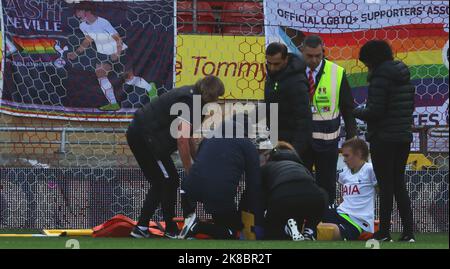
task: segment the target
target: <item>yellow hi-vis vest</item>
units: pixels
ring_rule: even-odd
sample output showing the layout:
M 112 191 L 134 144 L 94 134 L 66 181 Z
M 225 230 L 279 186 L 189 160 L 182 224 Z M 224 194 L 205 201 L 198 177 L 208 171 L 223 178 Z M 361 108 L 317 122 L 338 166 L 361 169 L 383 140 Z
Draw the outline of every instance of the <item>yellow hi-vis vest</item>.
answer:
M 324 60 L 324 64 L 323 73 L 315 91 L 312 102 L 313 133 L 312 134 L 313 139 L 328 140 L 333 140 L 339 138 L 340 126 L 340 114 L 339 103 L 340 89 L 345 69 L 328 60 Z M 333 125 L 332 132 L 330 132 L 330 128 L 323 128 L 323 124 L 327 121 L 329 121 L 329 125 Z

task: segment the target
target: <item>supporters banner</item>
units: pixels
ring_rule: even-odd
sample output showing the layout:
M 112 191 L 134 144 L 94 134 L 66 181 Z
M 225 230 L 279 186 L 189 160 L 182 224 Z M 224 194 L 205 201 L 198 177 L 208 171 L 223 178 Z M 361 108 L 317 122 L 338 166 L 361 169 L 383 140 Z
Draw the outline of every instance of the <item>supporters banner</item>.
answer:
M 264 98 L 264 83 L 266 74 L 265 65 L 265 41 L 264 37 L 250 36 L 230 36 L 178 35 L 177 40 L 176 86 L 193 84 L 199 79 L 206 75 L 215 75 L 221 78 L 224 82 L 226 91 L 223 99 L 257 100 Z
M 305 36 L 318 33 L 323 39 L 326 47 L 325 57 L 345 68 L 357 103 L 364 103 L 367 97 L 367 70 L 362 63 L 357 60 L 360 47 L 370 39 L 381 39 L 388 40 L 393 48 L 396 58 L 405 62 L 410 68 L 413 83 L 417 86 L 415 104 L 414 125 L 420 125 L 437 126 L 448 125 L 448 102 L 449 84 L 448 43 L 449 1 L 351 0 L 303 1 L 280 0 L 264 1 L 266 42 L 281 41 L 288 45 L 290 52 L 300 53 L 299 48 Z
M 136 109 L 146 103 L 160 91 L 171 89 L 173 84 L 175 29 L 174 31 L 174 1 L 161 0 L 139 1 L 87 1 L 76 4 L 66 3 L 75 1 L 46 0 L 1 0 L 4 45 L 6 50 L 3 68 L 3 83 L 0 87 L 0 111 L 11 115 L 74 120 L 103 121 L 128 121 Z

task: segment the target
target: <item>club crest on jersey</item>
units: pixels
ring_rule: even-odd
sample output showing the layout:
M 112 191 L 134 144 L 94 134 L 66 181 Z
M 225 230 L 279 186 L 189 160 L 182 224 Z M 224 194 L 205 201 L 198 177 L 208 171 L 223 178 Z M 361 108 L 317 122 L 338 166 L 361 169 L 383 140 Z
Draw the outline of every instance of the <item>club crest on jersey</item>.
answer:
M 61 68 L 65 66 L 66 64 L 66 62 L 63 57 L 65 52 L 68 51 L 68 46 L 65 46 L 61 47 L 61 43 L 58 41 L 56 41 L 54 48 L 58 53 L 60 56 L 59 58 L 54 61 L 54 66 L 57 68 Z
M 343 195 L 354 195 L 358 194 L 359 196 L 360 192 L 359 189 L 357 185 L 344 185 L 343 188 Z

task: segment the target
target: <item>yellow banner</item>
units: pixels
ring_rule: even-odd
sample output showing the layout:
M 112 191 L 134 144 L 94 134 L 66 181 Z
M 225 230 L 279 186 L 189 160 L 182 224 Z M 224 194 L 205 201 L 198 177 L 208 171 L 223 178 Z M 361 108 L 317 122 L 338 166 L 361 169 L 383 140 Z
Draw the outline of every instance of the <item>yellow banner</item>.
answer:
M 257 100 L 264 98 L 264 83 L 266 74 L 265 65 L 265 41 L 264 37 L 247 36 L 220 36 L 186 35 L 178 35 L 177 40 L 176 84 L 176 86 L 180 86 L 193 84 L 199 79 L 207 75 L 215 75 L 221 78 L 225 85 L 226 91 L 223 99 Z

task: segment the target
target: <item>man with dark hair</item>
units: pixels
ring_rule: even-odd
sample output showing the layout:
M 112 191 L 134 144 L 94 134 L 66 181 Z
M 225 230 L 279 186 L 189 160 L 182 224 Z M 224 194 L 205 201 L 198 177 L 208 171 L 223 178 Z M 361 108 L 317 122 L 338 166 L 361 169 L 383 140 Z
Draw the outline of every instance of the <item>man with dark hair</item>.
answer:
M 287 46 L 284 45 L 284 44 L 276 42 L 270 43 L 266 50 L 266 55 L 273 56 L 279 53 L 281 53 L 281 57 L 284 61 L 287 60 L 289 60 L 285 57 L 288 56 L 288 51 Z M 268 62 L 268 65 L 272 63 Z M 270 69 L 273 70 L 273 68 Z M 283 67 L 285 66 L 280 66 Z M 286 62 L 282 62 L 284 63 Z
M 267 123 L 270 127 L 270 103 L 278 103 L 278 138 L 293 145 L 298 154 L 301 158 L 310 141 L 311 137 L 311 112 L 309 107 L 308 86 L 305 74 L 305 65 L 299 56 L 288 52 L 287 47 L 281 43 L 274 42 L 269 45 L 266 50 L 266 61 L 267 75 L 265 85 L 265 102 L 267 106 Z
M 303 159 L 307 168 L 311 171 L 315 166 L 315 176 L 319 185 L 327 191 L 330 206 L 334 206 L 336 194 L 336 178 L 337 162 L 339 153 L 338 144 L 342 116 L 345 124 L 346 138 L 348 139 L 357 136 L 356 122 L 352 113 L 354 106 L 354 102 L 350 86 L 343 68 L 324 58 L 324 45 L 322 40 L 319 36 L 311 35 L 304 39 L 301 49 L 306 65 L 306 73 L 309 83 L 309 93 L 312 115 L 312 141 L 311 146 L 306 149 Z
M 370 142 L 370 151 L 375 173 L 378 180 L 380 191 L 380 231 L 375 234 L 375 238 L 382 241 L 391 241 L 390 230 L 394 195 L 397 202 L 403 229 L 403 233 L 399 241 L 414 242 L 413 225 L 413 217 L 410 200 L 405 181 L 405 168 L 412 140 L 412 134 L 415 88 L 411 82 L 409 69 L 403 62 L 394 60 L 392 51 L 388 43 L 382 40 L 370 40 L 361 48 L 359 59 L 369 68 L 368 83 L 369 81 L 367 105 L 358 107 L 354 112 L 356 117 L 367 122 L 368 129 L 366 140 Z
M 173 89 L 154 99 L 136 112 L 134 118 L 129 127 L 126 134 L 127 140 L 131 150 L 151 187 L 145 198 L 143 208 L 136 227 L 131 231 L 131 236 L 137 238 L 146 238 L 150 236 L 148 229 L 149 222 L 160 202 L 163 211 L 163 215 L 166 226 L 165 235 L 170 238 L 175 238 L 179 232 L 174 221 L 177 191 L 179 184 L 179 174 L 170 155 L 178 149 L 186 174 L 190 172 L 193 142 L 191 138 L 193 117 L 194 96 L 201 96 L 200 105 L 217 101 L 224 93 L 224 86 L 221 80 L 214 76 L 207 76 L 192 86 L 186 86 Z M 190 114 L 171 115 L 173 105 L 188 106 Z M 172 130 L 174 122 L 178 138 L 174 137 Z

